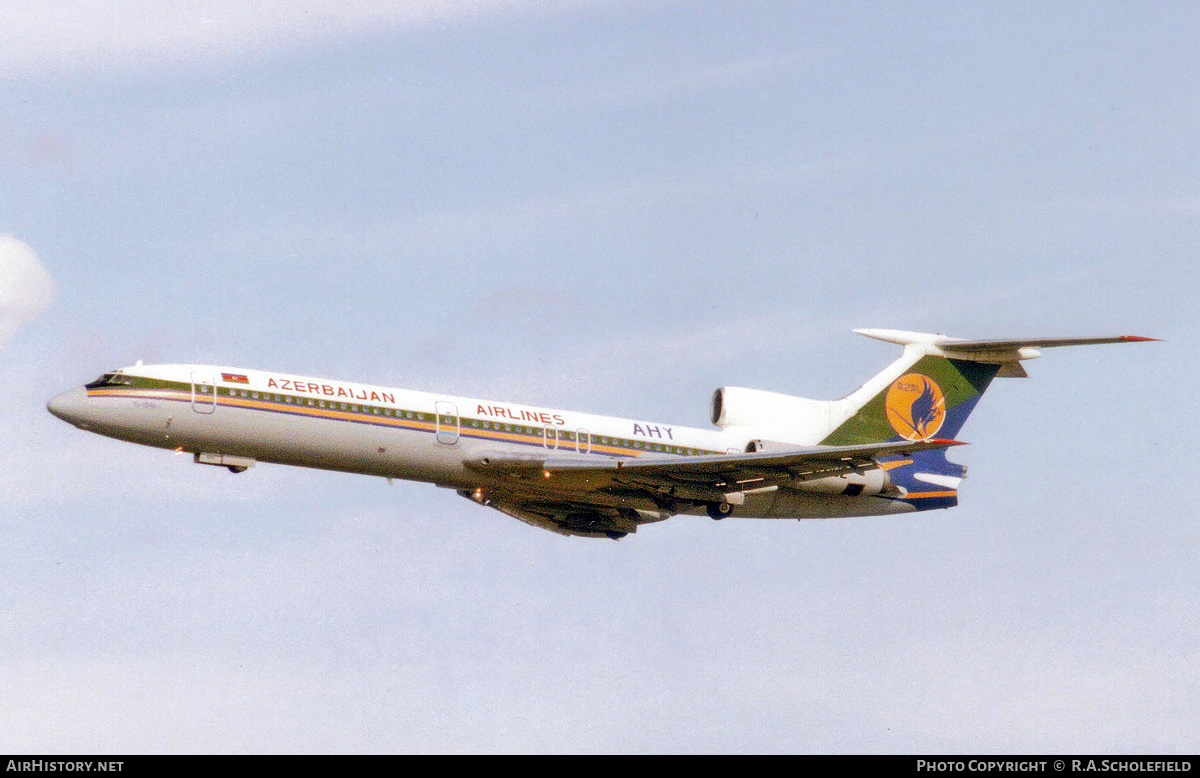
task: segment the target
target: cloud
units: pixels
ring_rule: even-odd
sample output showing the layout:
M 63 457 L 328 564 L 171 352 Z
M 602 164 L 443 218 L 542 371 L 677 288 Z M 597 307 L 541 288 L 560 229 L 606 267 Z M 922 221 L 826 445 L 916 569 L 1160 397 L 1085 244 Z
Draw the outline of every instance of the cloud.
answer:
M 224 0 L 161 3 L 148 0 L 119 0 L 113 3 L 90 0 L 63 0 L 53 3 L 32 4 L 18 0 L 0 0 L 0 17 L 6 21 L 0 28 L 0 77 L 44 71 L 121 70 L 171 62 L 188 63 L 221 62 L 321 43 L 354 35 L 368 35 L 425 25 L 453 23 L 493 14 L 545 8 L 534 0 L 410 0 L 385 4 L 366 0 L 262 0 L 252 3 Z M 580 3 L 565 3 L 568 8 Z
M 15 333 L 31 322 L 47 307 L 54 297 L 55 287 L 52 279 L 30 246 L 8 234 L 2 234 L 0 238 L 0 347 L 5 346 Z

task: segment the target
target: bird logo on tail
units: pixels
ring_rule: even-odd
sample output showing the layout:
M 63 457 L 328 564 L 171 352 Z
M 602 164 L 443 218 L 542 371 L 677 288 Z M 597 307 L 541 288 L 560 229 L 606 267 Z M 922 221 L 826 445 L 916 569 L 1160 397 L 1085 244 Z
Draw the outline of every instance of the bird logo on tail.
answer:
M 940 429 L 945 419 L 946 407 L 944 394 L 938 384 L 927 376 L 917 373 L 909 373 L 894 381 L 887 391 L 885 402 L 888 421 L 897 433 L 907 440 L 925 440 L 934 436 Z

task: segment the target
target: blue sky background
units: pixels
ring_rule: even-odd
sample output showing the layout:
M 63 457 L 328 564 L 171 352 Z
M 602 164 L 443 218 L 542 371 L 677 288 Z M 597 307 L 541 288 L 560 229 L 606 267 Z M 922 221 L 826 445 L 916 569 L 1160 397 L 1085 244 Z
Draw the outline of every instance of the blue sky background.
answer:
M 8 433 L 0 476 L 0 752 L 760 752 L 1192 752 L 1200 746 L 1200 641 L 1196 461 L 1196 247 L 1200 242 L 1200 13 L 1194 3 L 856 4 L 625 2 L 204 3 L 0 3 L 0 235 L 0 388 Z M 894 348 L 849 334 L 860 325 L 935 331 L 966 337 L 1140 333 L 1163 343 L 1047 352 L 1024 381 L 998 381 L 967 425 L 953 458 L 970 466 L 958 509 L 901 517 L 799 523 L 675 518 L 616 543 L 551 535 L 423 484 L 265 466 L 236 477 L 177 456 L 81 433 L 44 412 L 47 397 L 133 360 L 225 363 L 705 426 L 712 389 L 728 383 L 822 398 L 842 396 L 895 357 Z M 38 261 L 56 287 L 50 304 L 36 280 Z

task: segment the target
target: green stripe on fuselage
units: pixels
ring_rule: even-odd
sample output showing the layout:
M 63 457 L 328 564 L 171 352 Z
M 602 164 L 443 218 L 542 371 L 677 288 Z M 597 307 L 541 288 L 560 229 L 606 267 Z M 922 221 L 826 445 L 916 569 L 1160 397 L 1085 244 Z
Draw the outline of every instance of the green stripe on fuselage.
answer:
M 382 405 L 268 391 L 241 385 L 230 387 L 217 385 L 218 405 L 354 423 L 366 423 L 433 433 L 436 428 L 437 414 Z M 470 438 L 501 441 L 564 451 L 577 449 L 576 432 L 556 426 L 557 444 L 547 448 L 544 443 L 544 427 L 500 422 L 493 419 L 458 416 L 459 435 Z M 651 453 L 663 453 L 681 456 L 700 456 L 720 453 L 712 450 L 670 445 L 589 432 L 587 451 L 614 456 L 638 456 Z M 91 396 L 136 396 L 137 391 L 178 392 L 177 401 L 192 401 L 193 385 L 189 382 L 174 381 L 124 374 L 131 382 L 115 386 L 88 390 Z

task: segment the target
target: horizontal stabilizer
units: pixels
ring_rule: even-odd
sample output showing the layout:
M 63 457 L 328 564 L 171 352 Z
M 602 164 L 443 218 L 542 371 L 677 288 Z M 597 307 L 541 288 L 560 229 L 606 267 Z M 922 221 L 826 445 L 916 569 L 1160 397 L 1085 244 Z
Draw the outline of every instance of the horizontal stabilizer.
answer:
M 1121 336 L 1025 339 L 1017 340 L 1004 339 L 998 340 L 975 340 L 945 339 L 935 343 L 943 351 L 950 353 L 985 351 L 1010 351 L 1025 348 L 1040 348 L 1083 345 L 1096 345 L 1135 342 L 1155 341 L 1158 339 L 1138 336 L 1125 335 Z
M 945 335 L 884 329 L 855 329 L 856 334 L 909 347 L 918 347 L 928 355 L 997 365 L 1001 366 L 997 375 L 1003 377 L 1025 377 L 1026 373 L 1018 362 L 1041 356 L 1038 349 L 1042 348 L 1156 341 L 1158 339 L 1134 335 L 1056 338 L 999 339 L 974 340 L 950 337 Z

